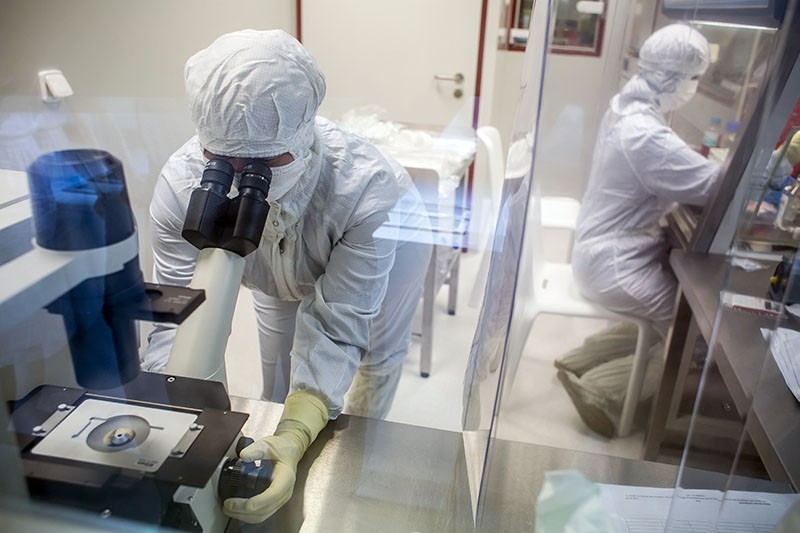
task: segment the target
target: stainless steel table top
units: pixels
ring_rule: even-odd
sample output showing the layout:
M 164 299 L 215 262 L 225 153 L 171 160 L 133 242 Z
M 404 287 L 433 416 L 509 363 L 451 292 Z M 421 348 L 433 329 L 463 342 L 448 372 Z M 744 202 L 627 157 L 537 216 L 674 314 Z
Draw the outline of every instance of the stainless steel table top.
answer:
M 267 521 L 254 527 L 233 522 L 228 531 L 333 532 L 409 532 L 532 531 L 535 504 L 546 470 L 577 469 L 596 482 L 673 487 L 677 470 L 674 466 L 609 457 L 529 444 L 494 440 L 480 520 L 477 529 L 473 524 L 463 440 L 460 433 L 343 415 L 325 428 L 299 465 L 294 495 L 287 505 Z M 282 405 L 233 397 L 233 410 L 251 413 L 243 433 L 254 438 L 273 433 L 282 409 Z
M 242 531 L 315 531 L 336 532 L 380 531 L 384 532 L 467 531 L 473 529 L 462 439 L 459 433 L 435 430 L 376 420 L 343 415 L 331 422 L 320 434 L 299 465 L 294 495 L 287 505 L 271 518 L 259 526 L 242 526 Z M 248 412 L 251 416 L 243 430 L 245 435 L 259 437 L 273 432 L 282 410 L 282 405 L 236 398 L 232 402 L 234 410 Z

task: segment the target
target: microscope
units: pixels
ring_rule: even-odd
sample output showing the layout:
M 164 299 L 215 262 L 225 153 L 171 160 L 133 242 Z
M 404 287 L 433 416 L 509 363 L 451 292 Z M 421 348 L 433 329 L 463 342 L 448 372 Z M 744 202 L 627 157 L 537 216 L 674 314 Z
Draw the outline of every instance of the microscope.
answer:
M 229 520 L 220 510 L 224 498 L 248 497 L 264 490 L 270 483 L 271 464 L 243 464 L 237 454 L 249 441 L 240 432 L 249 415 L 232 411 L 225 387 L 224 354 L 246 255 L 257 249 L 269 208 L 266 200 L 271 178 L 270 167 L 254 161 L 242 170 L 236 195 L 230 196 L 236 172 L 225 160 L 211 160 L 204 170 L 199 187 L 193 191 L 182 235 L 201 251 L 190 288 L 145 284 L 139 265 L 137 233 L 120 161 L 100 150 L 68 150 L 41 155 L 27 170 L 30 196 L 16 202 L 31 207 L 35 240 L 27 251 L 0 266 L 3 279 L 21 281 L 0 291 L 0 333 L 12 334 L 17 320 L 42 307 L 62 317 L 77 387 L 42 384 L 8 405 L 26 493 L 32 501 L 76 508 L 100 518 L 121 518 L 158 526 L 197 531 L 222 531 Z M 139 371 L 137 319 L 180 324 L 165 375 Z

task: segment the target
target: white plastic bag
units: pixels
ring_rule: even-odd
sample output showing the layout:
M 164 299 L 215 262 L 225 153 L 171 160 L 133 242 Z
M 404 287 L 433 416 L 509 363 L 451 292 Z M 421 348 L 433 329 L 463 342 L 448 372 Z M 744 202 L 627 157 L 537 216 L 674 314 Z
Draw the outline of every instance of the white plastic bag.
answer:
M 598 486 L 586 478 L 579 471 L 564 470 L 545 472 L 545 481 L 537 499 L 535 518 L 535 533 L 614 533 L 613 523 L 610 515 L 603 504 Z

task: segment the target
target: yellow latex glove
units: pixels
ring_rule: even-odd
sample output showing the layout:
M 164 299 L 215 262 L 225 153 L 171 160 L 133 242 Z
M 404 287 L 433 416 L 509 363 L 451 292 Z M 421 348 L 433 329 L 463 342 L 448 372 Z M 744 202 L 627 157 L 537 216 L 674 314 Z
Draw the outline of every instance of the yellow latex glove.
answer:
M 252 524 L 264 521 L 278 510 L 291 498 L 296 478 L 297 465 L 308 448 L 328 422 L 328 411 L 324 403 L 311 393 L 300 391 L 287 396 L 283 413 L 274 435 L 260 439 L 241 451 L 240 456 L 243 460 L 249 462 L 261 459 L 270 459 L 274 465 L 272 482 L 264 492 L 248 499 L 240 498 L 228 498 L 223 503 L 224 512 L 230 517 Z
M 785 154 L 786 158 L 793 167 L 800 162 L 800 131 L 795 133 L 790 141 Z M 782 144 L 779 150 L 783 148 Z

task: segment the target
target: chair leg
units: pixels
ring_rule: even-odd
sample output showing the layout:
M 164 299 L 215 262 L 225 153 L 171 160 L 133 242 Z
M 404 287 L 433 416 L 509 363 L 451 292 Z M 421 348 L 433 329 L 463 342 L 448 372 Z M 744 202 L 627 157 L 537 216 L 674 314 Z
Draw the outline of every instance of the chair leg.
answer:
M 647 361 L 650 345 L 651 328 L 648 322 L 637 322 L 638 330 L 636 349 L 630 376 L 624 401 L 618 431 L 618 436 L 625 437 L 629 435 L 632 429 L 635 412 L 639 402 L 648 361 Z
M 511 392 L 524 350 L 525 345 L 531 332 L 536 318 L 538 314 L 537 310 L 527 309 L 523 311 L 523 317 L 518 321 L 519 327 L 515 329 L 513 320 L 508 336 L 506 355 L 506 362 L 503 379 L 504 394 L 508 394 Z
M 455 253 L 457 254 L 453 261 L 450 271 L 448 281 L 448 315 L 455 315 L 456 309 L 460 264 L 460 251 L 456 249 Z
M 429 377 L 431 369 L 432 363 L 433 325 L 433 312 L 435 296 L 436 260 L 436 247 L 434 247 L 427 271 L 423 293 L 422 329 L 420 367 L 420 375 L 424 378 Z

